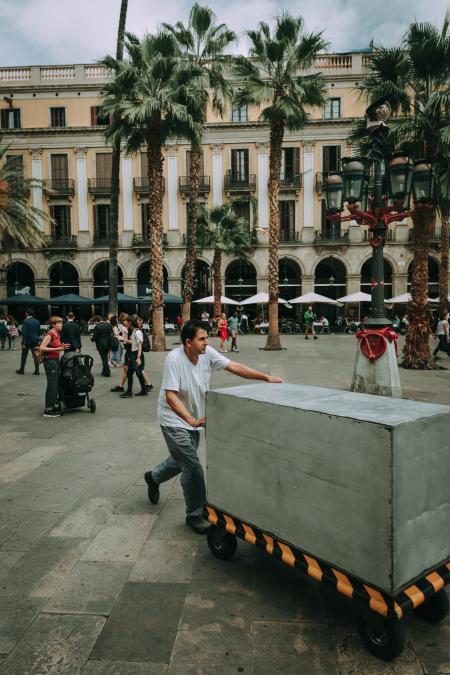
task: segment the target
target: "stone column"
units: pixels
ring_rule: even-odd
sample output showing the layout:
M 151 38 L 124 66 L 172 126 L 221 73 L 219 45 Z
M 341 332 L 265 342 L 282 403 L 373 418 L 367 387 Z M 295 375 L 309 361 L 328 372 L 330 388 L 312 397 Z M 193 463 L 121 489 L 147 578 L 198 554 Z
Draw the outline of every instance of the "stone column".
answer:
M 302 243 L 312 243 L 314 240 L 314 153 L 315 142 L 305 141 L 303 144 L 303 195 L 304 205 L 303 220 Z
M 80 295 L 90 298 L 93 297 L 93 279 L 91 278 L 85 279 L 87 278 L 80 278 L 79 281 L 79 291 Z
M 133 192 L 132 162 L 131 157 L 123 157 L 121 160 L 121 171 L 122 175 L 121 186 L 122 200 L 123 222 L 123 231 L 133 231 L 133 206 L 132 202 Z
M 130 278 L 124 277 L 123 281 L 124 287 L 124 294 L 136 297 L 137 295 L 137 279 L 135 278 Z
M 87 148 L 86 147 L 75 148 L 77 177 L 77 184 L 76 188 L 77 192 L 78 218 L 78 231 L 77 238 L 79 247 L 90 247 L 88 208 L 88 189 L 87 166 Z M 91 283 L 89 296 L 92 294 L 92 285 Z
M 258 228 L 268 228 L 269 221 L 268 212 L 268 191 L 269 169 L 269 147 L 268 143 L 257 143 L 258 160 L 257 165 L 257 180 L 258 190 L 257 194 L 258 198 Z
M 223 144 L 211 144 L 212 156 L 212 190 L 213 208 L 221 205 L 223 201 L 223 182 L 224 178 L 223 173 Z
M 347 274 L 347 289 L 346 293 L 342 293 L 341 295 L 349 295 L 360 291 L 360 286 L 361 278 L 360 274 Z
M 35 288 L 35 295 L 39 297 L 48 298 L 50 297 L 50 284 L 48 278 L 35 278 L 34 282 Z
M 42 180 L 42 148 L 29 150 L 32 156 L 32 179 Z M 42 188 L 37 186 L 32 188 L 32 201 L 35 208 L 42 210 L 43 208 Z M 43 220 L 40 216 L 38 219 L 39 226 L 42 231 L 44 227 Z
M 306 275 L 306 274 L 302 276 L 301 293 L 301 295 L 305 295 L 305 294 L 310 292 L 314 292 L 314 288 L 315 276 L 313 275 Z
M 178 155 L 178 145 L 172 145 L 167 147 L 167 172 L 168 178 L 167 182 L 168 206 L 168 230 L 179 230 L 178 213 Z
M 408 292 L 408 276 L 407 272 L 403 273 L 396 273 L 398 274 L 393 273 L 392 284 L 392 297 L 403 294 Z

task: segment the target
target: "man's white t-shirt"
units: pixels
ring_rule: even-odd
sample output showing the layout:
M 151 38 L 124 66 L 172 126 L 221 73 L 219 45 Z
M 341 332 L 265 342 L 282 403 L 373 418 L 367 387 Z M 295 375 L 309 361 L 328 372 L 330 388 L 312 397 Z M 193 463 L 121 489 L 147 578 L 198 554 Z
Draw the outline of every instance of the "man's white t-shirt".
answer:
M 166 400 L 166 390 L 178 391 L 178 396 L 194 419 L 202 418 L 205 414 L 205 397 L 209 387 L 212 371 L 225 369 L 231 361 L 208 345 L 204 355 L 199 355 L 197 365 L 193 364 L 185 354 L 184 347 L 180 346 L 172 351 L 167 357 L 165 363 L 162 383 L 158 401 L 158 419 L 161 426 L 174 427 L 192 430 L 195 429 L 188 424 L 171 409 Z

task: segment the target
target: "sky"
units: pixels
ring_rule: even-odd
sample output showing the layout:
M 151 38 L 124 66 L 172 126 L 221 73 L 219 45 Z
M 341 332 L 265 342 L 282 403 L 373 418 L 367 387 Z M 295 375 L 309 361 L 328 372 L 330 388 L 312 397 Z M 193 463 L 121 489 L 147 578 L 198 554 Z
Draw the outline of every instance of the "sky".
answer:
M 114 53 L 120 0 L 0 0 L 0 66 L 91 63 L 109 53 Z M 269 21 L 286 8 L 294 15 L 302 14 L 307 30 L 322 30 L 330 44 L 330 51 L 348 51 L 367 47 L 371 41 L 388 46 L 398 43 L 409 23 L 415 20 L 432 22 L 441 25 L 450 0 L 389 0 L 382 3 L 371 0 L 305 0 L 301 2 L 281 0 L 210 0 L 209 5 L 215 12 L 219 21 L 227 23 L 235 32 L 242 36 L 246 29 L 255 28 L 260 20 Z M 127 30 L 138 35 L 155 30 L 161 22 L 173 23 L 178 20 L 187 21 L 191 2 L 186 0 L 128 0 Z M 246 40 L 241 36 L 237 50 L 246 52 Z

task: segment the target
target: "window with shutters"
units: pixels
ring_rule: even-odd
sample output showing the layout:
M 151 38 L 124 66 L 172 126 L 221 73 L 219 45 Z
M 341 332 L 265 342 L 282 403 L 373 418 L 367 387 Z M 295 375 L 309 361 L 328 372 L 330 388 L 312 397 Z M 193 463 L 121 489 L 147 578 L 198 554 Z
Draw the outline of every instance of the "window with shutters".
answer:
M 94 216 L 95 238 L 96 241 L 102 243 L 107 243 L 109 239 L 110 229 L 110 204 L 96 204 L 94 207 Z
M 297 147 L 287 147 L 283 149 L 281 171 L 281 180 L 288 182 L 293 182 L 300 174 L 300 149 Z
M 232 109 L 232 122 L 248 122 L 248 105 L 238 106 L 233 104 Z
M 112 159 L 112 153 L 96 153 L 96 175 L 97 179 L 103 179 L 107 178 L 111 181 Z
M 23 155 L 6 155 L 6 163 L 13 168 L 20 171 L 23 176 L 24 172 L 24 160 Z
M 341 98 L 329 98 L 326 103 L 324 109 L 324 119 L 335 119 L 340 118 L 341 114 Z
M 109 116 L 101 112 L 103 107 L 99 106 L 91 106 L 90 110 L 91 114 L 91 126 L 105 126 L 110 124 L 110 120 Z
M 141 203 L 141 230 L 143 239 L 146 243 L 150 242 L 150 203 Z
M 341 147 L 340 145 L 334 145 L 330 146 L 323 146 L 322 151 L 322 170 L 324 173 L 340 171 Z
M 239 218 L 244 218 L 250 225 L 250 201 L 241 201 L 232 203 L 232 208 L 235 214 Z
M 16 108 L 1 109 L 1 129 L 16 129 L 21 128 L 21 113 L 20 109 Z
M 283 200 L 279 202 L 279 221 L 280 241 L 283 242 L 295 241 L 295 200 Z
M 50 127 L 66 127 L 66 111 L 65 107 L 50 107 Z
M 143 177 L 147 178 L 148 176 L 148 156 L 146 152 L 141 152 L 141 177 Z
M 233 179 L 237 181 L 248 181 L 249 171 L 249 149 L 231 149 L 231 171 Z
M 68 154 L 51 154 L 51 172 L 52 180 L 56 181 L 67 182 L 69 177 L 68 172 Z
M 50 207 L 50 215 L 54 222 L 52 225 L 52 237 L 56 240 L 66 240 L 71 234 L 71 220 L 70 205 L 55 205 Z

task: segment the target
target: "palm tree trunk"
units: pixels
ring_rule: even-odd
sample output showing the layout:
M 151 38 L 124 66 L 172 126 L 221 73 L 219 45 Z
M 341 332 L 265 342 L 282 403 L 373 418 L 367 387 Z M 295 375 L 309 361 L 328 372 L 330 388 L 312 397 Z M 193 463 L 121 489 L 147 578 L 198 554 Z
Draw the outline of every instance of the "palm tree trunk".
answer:
M 119 142 L 114 145 L 112 153 L 111 190 L 110 222 L 109 241 L 109 296 L 108 311 L 113 314 L 118 315 L 118 243 L 118 222 L 119 216 L 118 211 L 118 207 L 120 187 L 120 159 L 121 153 L 120 144 Z M 119 61 L 123 59 L 124 39 L 126 20 L 128 0 L 122 0 L 119 21 L 116 52 L 116 60 Z
M 221 300 L 222 290 L 221 267 L 221 251 L 219 248 L 215 248 L 213 260 L 214 291 L 214 318 L 218 319 L 221 314 Z
M 430 318 L 428 304 L 428 255 L 429 251 L 428 240 L 430 228 L 434 221 L 434 212 L 430 209 L 419 209 L 414 218 L 414 251 L 413 270 L 411 291 L 412 299 L 409 304 L 408 313 L 409 323 L 406 336 L 406 341 L 403 350 L 403 367 L 410 369 L 432 369 L 436 367 L 431 354 L 429 345 L 430 327 Z
M 441 315 L 448 310 L 448 298 L 449 286 L 448 282 L 449 260 L 449 219 L 448 214 L 443 213 L 441 216 L 442 223 L 441 228 L 441 238 L 440 247 L 441 259 L 439 285 L 439 314 Z
M 269 255 L 268 268 L 269 302 L 269 326 L 267 342 L 265 348 L 267 350 L 282 350 L 279 333 L 278 316 L 278 280 L 279 276 L 278 267 L 279 225 L 279 190 L 282 153 L 282 145 L 284 134 L 284 123 L 282 119 L 275 117 L 271 121 L 270 138 L 269 196 Z
M 196 263 L 196 231 L 198 211 L 198 203 L 200 180 L 201 152 L 201 146 L 192 142 L 190 156 L 190 198 L 188 210 L 186 260 L 184 271 L 183 288 L 182 294 L 183 298 L 182 318 L 183 324 L 190 319 Z
M 149 195 L 150 213 L 151 268 L 152 308 L 152 351 L 166 351 L 166 345 L 164 327 L 164 295 L 163 284 L 164 280 L 163 271 L 163 230 L 162 220 L 163 178 L 163 159 L 161 149 L 160 130 L 160 118 L 154 120 L 149 124 L 147 140 Z

